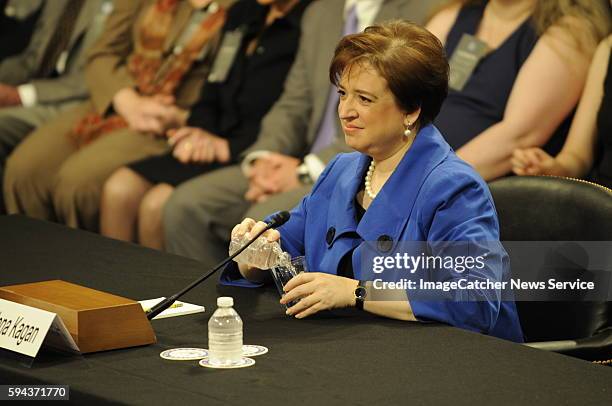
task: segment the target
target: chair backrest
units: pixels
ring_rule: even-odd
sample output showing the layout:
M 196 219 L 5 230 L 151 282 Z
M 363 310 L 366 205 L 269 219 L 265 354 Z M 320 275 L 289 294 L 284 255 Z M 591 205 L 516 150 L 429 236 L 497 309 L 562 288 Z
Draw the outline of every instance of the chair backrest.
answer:
M 504 178 L 490 183 L 489 187 L 493 196 L 499 217 L 501 241 L 612 241 L 612 191 L 602 186 L 574 179 L 550 177 L 527 176 Z M 535 302 L 517 301 L 517 307 L 524 334 L 527 341 L 539 341 L 560 340 L 589 337 L 601 330 L 612 325 L 612 302 L 576 301 L 565 301 Z M 532 271 L 540 273 L 551 271 L 535 269 Z

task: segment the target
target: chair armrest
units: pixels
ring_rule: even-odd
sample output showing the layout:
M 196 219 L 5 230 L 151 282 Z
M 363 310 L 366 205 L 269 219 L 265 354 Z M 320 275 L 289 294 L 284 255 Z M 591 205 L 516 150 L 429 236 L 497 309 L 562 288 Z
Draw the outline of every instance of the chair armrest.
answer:
M 575 357 L 589 360 L 606 359 L 610 357 L 612 353 L 612 328 L 609 327 L 590 337 L 576 340 L 567 340 L 536 342 L 525 343 L 526 346 L 543 350 L 556 352 Z

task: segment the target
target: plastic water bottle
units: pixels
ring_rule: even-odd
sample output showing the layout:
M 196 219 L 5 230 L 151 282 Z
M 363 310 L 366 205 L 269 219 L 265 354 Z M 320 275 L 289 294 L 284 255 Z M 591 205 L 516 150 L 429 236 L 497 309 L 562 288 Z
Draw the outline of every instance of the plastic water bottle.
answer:
M 217 300 L 217 309 L 211 317 L 208 323 L 208 340 L 209 358 L 212 364 L 226 365 L 239 362 L 242 356 L 243 336 L 243 323 L 239 315 L 233 308 L 233 297 L 219 297 Z
M 282 250 L 278 241 L 269 242 L 265 237 L 261 236 L 256 240 L 246 249 L 233 260 L 239 263 L 243 263 L 261 269 L 270 269 L 277 266 L 282 266 L 287 268 L 291 268 L 291 256 Z M 245 244 L 250 240 L 245 235 L 231 239 L 229 249 L 229 254 L 232 255 Z

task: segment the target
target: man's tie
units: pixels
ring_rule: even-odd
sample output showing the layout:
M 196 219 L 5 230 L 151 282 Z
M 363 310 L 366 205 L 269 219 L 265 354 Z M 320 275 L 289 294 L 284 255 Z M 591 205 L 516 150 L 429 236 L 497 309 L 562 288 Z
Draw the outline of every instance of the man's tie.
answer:
M 326 106 L 322 120 L 313 144 L 311 150 L 312 153 L 316 153 L 332 144 L 335 138 L 337 129 L 336 123 L 337 117 L 337 111 L 339 96 L 334 86 L 330 86 L 330 89 Z M 343 30 L 343 36 L 358 32 L 359 23 L 356 8 L 356 3 L 350 9 L 347 15 Z
M 59 57 L 67 48 L 77 19 L 84 2 L 84 0 L 72 0 L 67 3 L 62 14 L 57 22 L 57 26 L 47 46 L 37 73 L 37 77 L 43 78 L 48 77 L 53 73 Z

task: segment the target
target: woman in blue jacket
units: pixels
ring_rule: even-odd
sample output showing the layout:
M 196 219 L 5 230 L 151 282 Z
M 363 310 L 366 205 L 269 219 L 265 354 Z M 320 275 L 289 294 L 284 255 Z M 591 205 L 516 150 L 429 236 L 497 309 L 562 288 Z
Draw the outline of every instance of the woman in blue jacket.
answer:
M 435 321 L 516 341 L 522 341 L 522 334 L 514 302 L 506 300 L 502 289 L 490 286 L 477 288 L 424 293 L 419 287 L 420 281 L 447 283 L 463 280 L 463 285 L 480 282 L 500 283 L 509 279 L 508 258 L 499 241 L 499 226 L 494 206 L 486 184 L 472 168 L 458 158 L 432 123 L 447 93 L 448 65 L 441 43 L 426 30 L 408 22 L 395 22 L 367 28 L 364 32 L 343 38 L 337 47 L 330 69 L 330 79 L 338 88 L 340 99 L 338 110 L 347 144 L 359 152 L 339 155 L 330 163 L 312 190 L 292 212 L 290 220 L 277 230 L 267 231 L 265 235 L 271 242 L 280 239 L 282 248 L 292 256 L 305 255 L 309 272 L 300 274 L 286 284 L 282 304 L 301 299 L 286 312 L 300 319 L 322 310 L 353 306 L 378 315 L 402 320 Z M 484 260 L 481 267 L 442 269 L 440 264 L 432 269 L 421 266 L 409 272 L 401 260 L 404 254 L 419 256 L 410 242 L 422 242 L 429 257 L 458 259 L 457 252 L 467 252 Z M 221 279 L 223 283 L 256 286 L 269 278 L 269 272 L 244 264 L 225 271 Z M 233 237 L 246 233 L 255 236 L 266 224 L 246 219 L 233 229 Z M 388 289 L 381 289 L 381 282 L 412 280 L 415 285 L 386 285 Z M 373 265 L 388 264 L 383 273 Z

